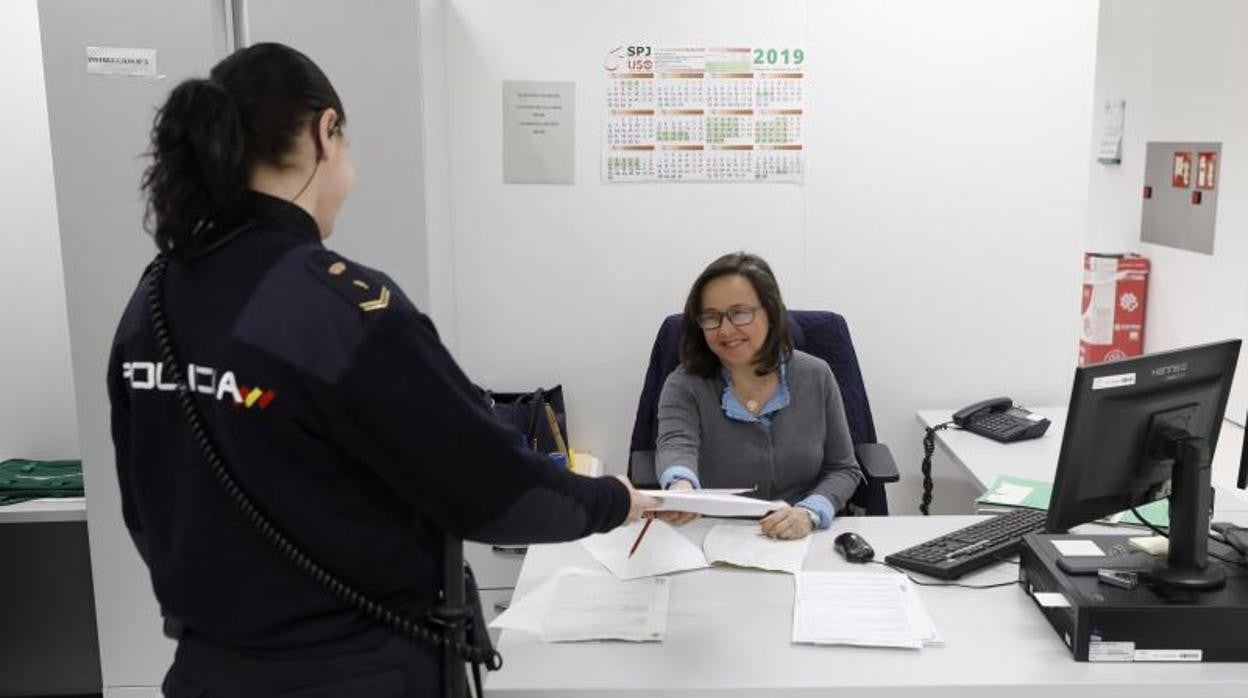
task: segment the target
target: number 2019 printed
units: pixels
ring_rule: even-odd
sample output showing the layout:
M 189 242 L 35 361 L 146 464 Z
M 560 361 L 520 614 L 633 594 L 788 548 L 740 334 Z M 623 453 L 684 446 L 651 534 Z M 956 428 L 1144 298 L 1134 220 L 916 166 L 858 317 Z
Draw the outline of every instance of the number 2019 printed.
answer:
M 804 50 L 800 48 L 792 49 L 759 49 L 753 49 L 753 64 L 758 65 L 799 65 L 803 63 L 805 57 Z

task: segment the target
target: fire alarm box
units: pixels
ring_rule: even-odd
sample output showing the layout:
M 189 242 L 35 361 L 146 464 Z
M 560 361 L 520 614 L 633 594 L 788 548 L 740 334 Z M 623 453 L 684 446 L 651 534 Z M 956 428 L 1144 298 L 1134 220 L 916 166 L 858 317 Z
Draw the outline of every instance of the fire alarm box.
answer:
M 1134 254 L 1117 254 L 1085 253 L 1084 260 L 1082 295 L 1082 327 L 1079 350 L 1079 365 L 1085 365 L 1137 356 L 1143 354 L 1145 310 L 1150 264 L 1147 258 Z

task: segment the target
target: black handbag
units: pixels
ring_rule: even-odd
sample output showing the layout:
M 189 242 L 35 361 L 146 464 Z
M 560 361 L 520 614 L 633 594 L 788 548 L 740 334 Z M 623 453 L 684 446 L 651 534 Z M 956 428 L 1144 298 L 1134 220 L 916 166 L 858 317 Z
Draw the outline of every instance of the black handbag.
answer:
M 560 436 L 566 447 L 568 434 L 565 408 L 561 384 L 548 389 L 539 388 L 531 392 L 523 393 L 484 391 L 486 402 L 497 419 L 523 434 L 525 447 L 544 453 L 560 452 L 558 440 L 551 428 L 545 410 L 546 403 L 553 409 Z

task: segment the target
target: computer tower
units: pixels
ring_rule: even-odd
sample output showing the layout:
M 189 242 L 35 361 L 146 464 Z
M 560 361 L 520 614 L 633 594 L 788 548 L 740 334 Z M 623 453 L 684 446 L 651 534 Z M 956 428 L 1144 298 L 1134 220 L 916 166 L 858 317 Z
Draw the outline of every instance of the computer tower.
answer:
M 1126 536 L 1114 535 L 1029 534 L 1024 537 L 1020 562 L 1020 583 L 1078 661 L 1129 662 L 1162 661 L 1248 661 L 1248 570 L 1210 558 L 1210 565 L 1223 565 L 1229 579 L 1223 588 L 1211 591 L 1175 591 L 1143 581 L 1134 589 L 1123 589 L 1099 581 L 1097 575 L 1067 575 L 1058 564 L 1060 554 L 1053 544 L 1053 540 L 1089 540 L 1106 552 L 1104 567 L 1113 569 L 1115 553 L 1125 550 Z M 1217 546 L 1223 555 L 1236 555 L 1234 551 Z

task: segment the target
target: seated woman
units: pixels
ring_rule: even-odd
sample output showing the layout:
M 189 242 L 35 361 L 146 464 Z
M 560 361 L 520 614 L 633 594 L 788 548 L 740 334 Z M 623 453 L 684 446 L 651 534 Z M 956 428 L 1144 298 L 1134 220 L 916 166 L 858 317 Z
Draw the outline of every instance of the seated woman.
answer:
M 693 283 L 683 312 L 680 367 L 667 378 L 659 399 L 655 473 L 663 488 L 755 488 L 751 496 L 783 500 L 791 505 L 761 519 L 761 532 L 774 538 L 795 539 L 829 527 L 836 513 L 843 510 L 863 478 L 855 457 L 838 384 L 825 361 L 792 348 L 786 310 L 775 278 L 765 260 L 747 253 L 732 253 L 713 261 Z M 668 512 L 658 516 L 678 525 L 697 515 Z

